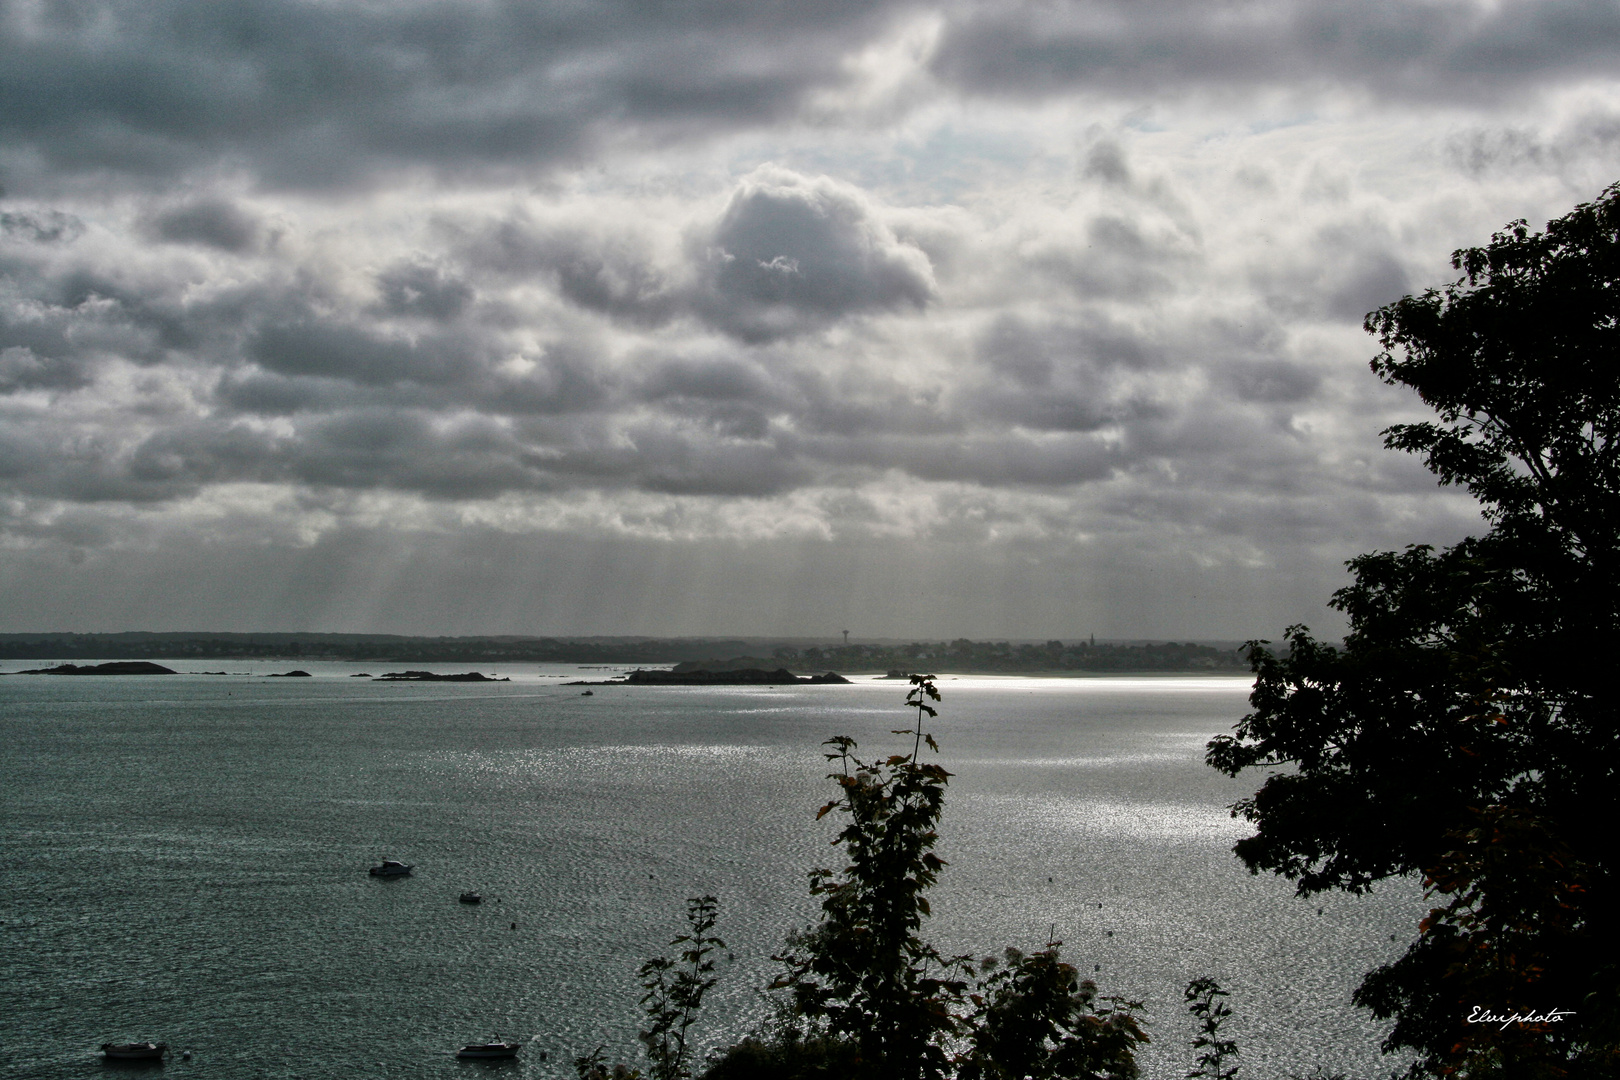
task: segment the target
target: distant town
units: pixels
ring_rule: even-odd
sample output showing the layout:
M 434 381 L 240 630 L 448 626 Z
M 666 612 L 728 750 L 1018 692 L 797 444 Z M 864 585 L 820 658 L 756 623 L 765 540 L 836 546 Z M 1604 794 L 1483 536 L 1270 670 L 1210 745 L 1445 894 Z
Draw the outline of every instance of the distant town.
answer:
M 819 639 L 587 637 L 571 638 L 506 636 L 444 637 L 306 633 L 72 633 L 0 634 L 0 659 L 59 660 L 171 659 L 176 660 L 276 659 L 408 663 L 555 663 L 627 665 L 757 660 L 802 672 L 853 672 L 937 669 L 965 672 L 1239 672 L 1248 670 L 1236 643 L 1097 641 L 1091 638 L 1037 642 L 956 640 L 932 642 L 827 642 Z

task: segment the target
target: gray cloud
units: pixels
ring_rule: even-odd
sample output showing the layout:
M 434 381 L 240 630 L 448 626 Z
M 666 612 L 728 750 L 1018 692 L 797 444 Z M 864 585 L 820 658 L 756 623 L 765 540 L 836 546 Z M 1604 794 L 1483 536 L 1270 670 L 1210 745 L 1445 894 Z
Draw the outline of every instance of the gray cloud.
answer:
M 975 6 L 949 26 L 932 65 L 942 79 L 975 92 L 997 94 L 1051 94 L 1077 87 L 1129 93 L 1208 85 L 1351 86 L 1381 96 L 1465 100 L 1512 94 L 1528 84 L 1609 75 L 1620 61 L 1620 11 L 1605 0 L 1516 0 L 1485 6 L 1462 2 L 1417 5 L 1390 1 L 1263 2 L 1215 5 L 1175 0 L 1116 3 L 1018 3 Z
M 167 0 L 104 0 L 8 9 L 0 19 L 0 139 L 64 172 L 107 169 L 158 178 L 200 167 L 224 154 L 247 162 L 265 183 L 304 188 L 348 183 L 393 164 L 425 161 L 452 173 L 472 168 L 565 161 L 586 151 L 607 123 L 663 126 L 756 124 L 786 115 L 809 89 L 841 81 L 840 56 L 890 17 L 884 5 L 834 1 L 761 7 L 722 0 L 673 7 L 610 1 L 582 8 L 426 3 L 403 7 L 350 4 L 310 5 L 288 0 L 230 0 L 200 8 Z
M 746 179 L 713 231 L 694 240 L 695 257 L 702 260 L 708 293 L 700 304 L 707 319 L 745 340 L 761 341 L 802 332 L 853 312 L 924 308 L 935 294 L 931 268 L 922 250 L 902 243 L 875 215 L 859 192 L 825 179 L 806 178 L 780 169 L 765 169 Z
M 459 338 L 433 337 L 425 339 L 387 336 L 364 327 L 318 322 L 267 326 L 254 336 L 247 351 L 266 370 L 293 376 L 337 377 L 364 385 L 394 385 L 406 382 L 429 385 L 446 384 L 467 378 L 479 367 L 472 345 Z
M 580 307 L 637 325 L 655 326 L 671 318 L 681 301 L 668 275 L 653 264 L 651 252 L 631 233 L 543 225 L 523 215 L 513 215 L 495 224 L 459 236 L 460 250 L 469 263 L 513 281 L 537 276 L 550 281 L 561 295 Z
M 70 243 L 80 237 L 84 231 L 83 222 L 75 216 L 54 210 L 34 211 L 0 212 L 0 233 L 42 243 Z
M 1494 174 L 1531 171 L 1540 173 L 1563 172 L 1584 164 L 1594 164 L 1601 168 L 1612 165 L 1620 155 L 1620 112 L 1593 109 L 1548 132 L 1521 126 L 1473 126 L 1449 135 L 1444 144 L 1444 155 L 1455 167 L 1476 179 L 1484 179 Z
M 1268 0 L 1213 6 L 1173 0 L 926 5 L 907 0 L 496 5 L 77 0 L 0 8 L 0 545 L 0 601 L 29 589 L 11 569 L 74 560 L 111 583 L 147 549 L 275 551 L 289 580 L 353 540 L 369 559 L 461 550 L 448 538 L 483 530 L 468 550 L 513 552 L 532 542 L 609 566 L 608 550 L 756 561 L 817 591 L 876 550 L 890 569 L 911 545 L 975 581 L 1005 574 L 1008 594 L 1047 604 L 1058 580 L 1099 580 L 1091 613 L 1165 602 L 1160 587 L 1285 578 L 1317 601 L 1331 591 L 1341 558 L 1367 547 L 1455 537 L 1471 510 L 1378 446 L 1377 430 L 1422 408 L 1366 373 L 1365 311 L 1449 276 L 1445 255 L 1517 216 L 1549 217 L 1598 191 L 1620 161 L 1614 6 L 1568 0 L 1490 4 Z M 981 608 L 997 588 L 935 586 Z
M 1221 381 L 1241 400 L 1253 402 L 1291 404 L 1307 401 L 1321 386 L 1321 377 L 1296 363 L 1278 359 L 1268 360 L 1234 360 L 1217 369 Z
M 219 199 L 203 199 L 166 210 L 154 217 L 150 229 L 157 238 L 172 242 L 201 244 L 234 253 L 247 251 L 258 242 L 259 226 L 255 219 L 230 202 Z
M 1004 316 L 989 331 L 979 345 L 978 357 L 985 366 L 983 379 L 967 381 L 952 396 L 960 408 L 1030 430 L 1049 432 L 1089 432 L 1154 411 L 1151 403 L 1140 398 L 1119 375 L 1164 362 L 1160 345 L 1100 319 L 1037 324 Z
M 385 310 L 394 315 L 417 316 L 442 321 L 452 319 L 461 314 L 473 299 L 475 293 L 466 282 L 440 267 L 424 262 L 406 262 L 377 275 Z
M 742 179 L 718 220 L 694 223 L 688 233 L 681 263 L 661 265 L 647 240 L 624 226 L 588 230 L 575 225 L 545 224 L 519 213 L 490 226 L 455 229 L 464 259 L 511 280 L 541 278 L 571 304 L 635 326 L 655 327 L 681 316 L 695 317 L 747 343 L 762 343 L 815 331 L 845 318 L 863 314 L 924 309 L 937 295 L 932 269 L 922 249 L 900 240 L 867 195 L 846 184 L 769 165 Z
M 40 356 L 28 347 L 12 345 L 0 349 L 0 395 L 35 389 L 60 390 L 80 389 L 90 384 L 91 379 L 85 365 L 71 358 Z M 0 334 L 5 334 L 7 328 L 0 324 Z

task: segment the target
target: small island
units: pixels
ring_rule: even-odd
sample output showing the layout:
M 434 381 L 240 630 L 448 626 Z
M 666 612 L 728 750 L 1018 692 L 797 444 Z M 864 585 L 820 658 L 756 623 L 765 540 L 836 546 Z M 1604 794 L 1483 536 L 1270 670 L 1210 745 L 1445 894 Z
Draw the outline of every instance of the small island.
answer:
M 598 681 L 576 681 L 565 685 L 592 686 L 596 685 L 677 686 L 772 685 L 849 684 L 849 679 L 830 671 L 823 674 L 800 677 L 782 668 L 771 671 L 756 668 L 719 670 L 634 670 L 621 679 Z
M 178 672 L 161 665 L 147 661 L 116 661 L 93 665 L 62 664 L 52 668 L 30 669 L 17 672 L 21 674 L 78 675 L 172 675 Z
M 438 674 L 426 671 L 409 670 L 404 672 L 391 672 L 375 677 L 373 681 L 416 681 L 439 682 L 509 682 L 510 678 L 498 678 L 487 676 L 475 671 L 456 674 Z

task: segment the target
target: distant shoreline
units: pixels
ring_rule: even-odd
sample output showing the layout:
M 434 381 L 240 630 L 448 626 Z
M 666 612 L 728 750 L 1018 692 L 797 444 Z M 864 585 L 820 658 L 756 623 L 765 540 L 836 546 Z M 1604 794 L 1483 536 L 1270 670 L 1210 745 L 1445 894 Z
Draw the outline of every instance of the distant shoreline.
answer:
M 1161 674 L 1248 674 L 1249 666 L 1233 642 L 1098 641 L 1092 638 L 1037 641 L 841 641 L 769 638 L 554 638 L 503 636 L 440 638 L 345 634 L 156 633 L 132 632 L 113 634 L 0 634 L 0 659 L 68 663 L 119 661 L 137 657 L 174 666 L 191 665 L 218 667 L 233 661 L 269 661 L 297 665 L 326 660 L 384 666 L 554 664 L 593 665 L 630 668 L 651 665 L 700 665 L 717 670 L 736 665 L 810 673 L 828 671 L 880 674 L 896 669 L 946 671 L 980 675 L 1077 676 Z
M 930 674 L 942 682 L 960 678 L 1028 679 L 1059 681 L 1075 681 L 1121 679 L 1157 679 L 1169 682 L 1208 678 L 1251 679 L 1251 672 L 1234 670 L 1179 670 L 1025 671 L 978 670 L 953 668 L 919 668 L 918 674 Z M 487 686 L 497 682 L 526 683 L 533 679 L 543 685 L 609 687 L 655 686 L 653 682 L 633 682 L 620 678 L 601 680 L 578 680 L 563 672 L 532 675 L 508 670 L 507 675 L 470 678 L 459 672 L 433 673 L 427 678 L 380 678 L 368 672 L 298 672 L 307 677 L 350 680 L 362 674 L 368 683 L 422 682 L 461 682 Z M 200 670 L 183 668 L 171 672 L 175 675 L 261 679 L 292 674 L 287 672 Z M 889 679 L 883 670 L 852 668 L 841 672 L 846 682 L 862 684 L 887 683 L 903 688 L 903 680 Z M 788 669 L 799 685 L 806 685 L 809 677 L 823 673 L 807 669 Z M 0 670 L 0 677 L 36 674 L 62 674 L 34 669 Z M 288 657 L 253 658 L 255 663 L 285 663 Z M 102 678 L 124 674 L 133 677 L 156 674 L 100 672 Z M 672 681 L 656 685 L 705 685 Z M 132 662 L 145 659 L 124 657 L 118 662 Z M 354 661 L 321 661 L 332 663 L 358 663 Z M 624 666 L 626 675 L 635 668 Z M 718 681 L 708 685 L 729 685 Z M 741 681 L 730 685 L 749 685 Z

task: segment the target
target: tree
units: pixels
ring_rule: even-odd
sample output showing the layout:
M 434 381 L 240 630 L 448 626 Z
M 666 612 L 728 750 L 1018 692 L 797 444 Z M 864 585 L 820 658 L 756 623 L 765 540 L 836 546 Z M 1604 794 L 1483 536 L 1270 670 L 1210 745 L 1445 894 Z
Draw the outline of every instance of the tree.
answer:
M 683 946 L 679 960 L 663 957 L 650 958 L 639 970 L 646 992 L 641 1001 L 649 1026 L 639 1033 L 652 1066 L 651 1080 L 681 1080 L 690 1075 L 687 1037 L 707 994 L 718 982 L 711 954 L 726 943 L 711 933 L 717 920 L 718 899 L 713 894 L 687 899 L 688 932 L 673 939 L 670 946 Z
M 1100 997 L 1095 982 L 1081 979 L 1075 967 L 1061 960 L 1059 942 L 1052 941 L 1042 950 L 1028 955 L 1010 946 L 1004 953 L 1004 967 L 990 956 L 981 964 L 986 974 L 970 998 L 976 1009 L 966 1022 L 970 1047 L 961 1057 L 957 1080 L 1063 1080 L 1104 1076 L 1130 1080 L 1138 1075 L 1134 1051 L 1148 1039 L 1133 1011 L 1141 1009 L 1141 1003 L 1113 997 Z
M 848 817 L 834 841 L 849 859 L 843 870 L 817 869 L 809 873 L 811 893 L 822 898 L 821 923 L 790 940 L 790 948 L 781 958 L 787 971 L 776 985 L 791 992 L 794 1011 L 834 1041 L 855 1044 L 863 1076 L 925 1079 L 945 1076 L 949 1062 L 944 1040 L 957 1029 L 956 1008 L 966 987 L 961 960 L 945 958 L 920 937 L 920 926 L 931 910 L 925 894 L 945 864 L 933 851 L 949 772 L 917 758 L 924 740 L 937 752 L 935 740 L 923 730 L 923 717 L 936 715 L 927 701 L 940 699 L 930 676 L 913 675 L 907 705 L 917 710 L 916 727 L 895 733 L 914 735 L 913 753 L 868 763 L 854 757 L 855 740 L 841 736 L 828 740 L 826 758 L 840 766 L 830 777 L 839 785 L 841 796 L 820 808 L 818 819 L 836 810 Z
M 1284 654 L 1251 641 L 1248 656 L 1257 678 L 1249 716 L 1209 747 L 1208 762 L 1231 775 L 1253 768 L 1272 770 L 1256 794 L 1233 807 L 1258 830 L 1234 849 L 1252 871 L 1269 870 L 1293 879 L 1302 897 L 1331 888 L 1359 892 L 1386 878 L 1416 874 L 1441 900 L 1402 959 L 1368 976 L 1355 1000 L 1395 1024 L 1384 1049 L 1418 1051 L 1413 1075 L 1608 1076 L 1620 1074 L 1620 925 L 1615 921 L 1620 747 L 1609 667 L 1620 648 L 1620 184 L 1533 234 L 1522 220 L 1452 259 L 1460 279 L 1374 311 L 1365 326 L 1383 345 L 1371 367 L 1386 383 L 1413 388 L 1438 417 L 1386 430 L 1386 447 L 1419 454 L 1443 484 L 1466 488 L 1480 503 L 1488 530 L 1446 550 L 1415 546 L 1351 559 L 1352 583 L 1332 597 L 1350 625 L 1341 649 L 1316 641 L 1304 627 L 1289 627 Z M 1557 1022 L 1479 1024 L 1475 1007 L 1505 1016 L 1567 1011 Z
M 1236 1041 L 1222 1036 L 1219 1029 L 1232 1012 L 1227 1004 L 1215 999 L 1229 996 L 1212 976 L 1200 976 L 1189 982 L 1184 991 L 1184 998 L 1192 1015 L 1200 1024 L 1200 1030 L 1192 1044 L 1193 1050 L 1200 1051 L 1196 1067 L 1186 1075 L 1188 1080 L 1235 1080 L 1240 1065 L 1227 1065 L 1227 1060 L 1240 1054 Z
M 922 921 L 931 913 L 926 893 L 945 863 L 933 853 L 949 772 L 918 759 L 923 743 L 939 752 L 923 721 L 937 714 L 929 702 L 941 700 L 931 675 L 912 675 L 906 705 L 916 711 L 915 726 L 894 733 L 913 736 L 913 751 L 870 764 L 854 757 L 855 742 L 845 736 L 827 740 L 841 796 L 822 807 L 818 817 L 837 811 L 848 819 L 834 841 L 849 859 L 843 871 L 811 871 L 811 893 L 823 897 L 821 922 L 789 941 L 785 974 L 773 987 L 790 993 L 774 1044 L 751 1040 L 734 1049 L 707 1078 L 828 1076 L 890 1080 L 1131 1080 L 1138 1075 L 1133 1053 L 1147 1038 L 1134 1013 L 1142 1004 L 1099 995 L 1097 987 L 1060 958 L 1057 941 L 1032 954 L 1006 949 L 1005 963 L 987 958 L 974 992 L 969 994 L 970 957 L 944 957 L 920 936 Z

